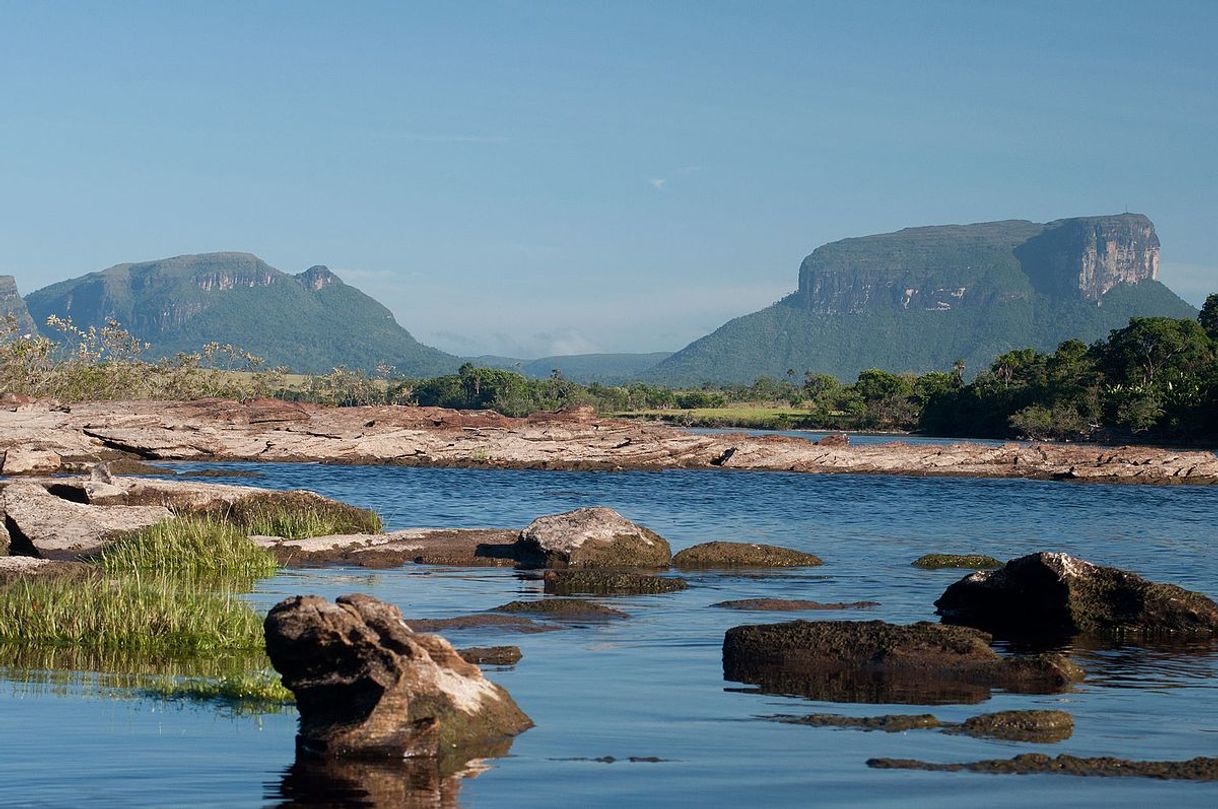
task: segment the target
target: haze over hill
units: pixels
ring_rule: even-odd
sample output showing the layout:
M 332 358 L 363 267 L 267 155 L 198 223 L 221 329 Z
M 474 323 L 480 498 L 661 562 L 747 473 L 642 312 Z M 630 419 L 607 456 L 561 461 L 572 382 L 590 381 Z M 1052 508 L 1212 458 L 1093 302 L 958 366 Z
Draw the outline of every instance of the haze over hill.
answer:
M 285 365 L 301 373 L 325 373 L 339 365 L 372 370 L 379 363 L 390 363 L 401 373 L 422 376 L 451 372 L 462 360 L 417 342 L 380 303 L 339 279 L 324 266 L 314 266 L 296 276 L 281 272 L 249 253 L 221 252 L 123 264 L 49 286 L 27 295 L 26 302 L 33 317 L 48 336 L 58 337 L 44 325 L 49 314 L 70 317 L 78 327 L 103 326 L 107 318 L 114 318 L 137 337 L 151 343 L 150 356 L 171 356 L 179 352 L 196 352 L 207 342 L 231 343 L 266 359 L 270 365 Z
M 16 329 L 15 334 L 20 335 L 36 333 L 37 329 L 25 303 L 19 293 L 13 276 L 0 275 L 0 326 L 4 325 L 3 321 L 7 318 L 12 317 Z
M 766 309 L 733 320 L 658 364 L 645 377 L 662 383 L 747 382 L 762 374 L 815 371 L 850 379 L 866 368 L 921 372 L 947 369 L 959 358 L 972 370 L 988 365 L 996 355 L 1015 348 L 1051 349 L 1069 337 L 1093 342 L 1137 315 L 1194 317 L 1197 312 L 1158 281 L 1159 241 L 1151 221 L 1139 213 L 1057 220 L 1044 225 L 1020 220 L 904 229 L 894 233 L 846 239 L 817 248 L 801 265 L 798 290 Z

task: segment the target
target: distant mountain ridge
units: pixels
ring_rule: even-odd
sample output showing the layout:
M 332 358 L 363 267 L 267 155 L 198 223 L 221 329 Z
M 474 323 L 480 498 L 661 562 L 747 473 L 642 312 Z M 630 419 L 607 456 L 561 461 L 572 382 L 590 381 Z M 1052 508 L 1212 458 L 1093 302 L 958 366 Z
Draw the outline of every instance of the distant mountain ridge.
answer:
M 638 378 L 644 373 L 671 355 L 671 351 L 648 353 L 601 353 L 551 356 L 528 360 L 488 355 L 472 358 L 471 362 L 481 366 L 514 370 L 533 378 L 547 378 L 556 370 L 566 379 L 583 384 L 599 383 L 609 385 L 625 384 Z
M 102 326 L 108 317 L 117 320 L 136 337 L 151 343 L 150 356 L 171 356 L 179 352 L 195 352 L 208 342 L 230 343 L 265 358 L 270 365 L 284 365 L 300 373 L 325 373 L 339 365 L 370 370 L 385 362 L 404 374 L 426 376 L 451 372 L 460 365 L 461 359 L 417 342 L 380 303 L 344 282 L 322 265 L 314 266 L 296 275 L 284 274 L 250 253 L 220 252 L 122 264 L 45 287 L 25 297 L 32 317 L 51 338 L 59 336 L 44 327 L 48 316 L 70 317 L 78 327 Z
M 0 326 L 4 326 L 3 321 L 10 317 L 14 319 L 16 329 L 15 334 L 20 335 L 33 334 L 37 332 L 37 328 L 24 301 L 18 291 L 14 276 L 0 275 Z
M 758 376 L 813 371 L 850 379 L 866 368 L 921 372 L 948 368 L 958 358 L 974 369 L 985 367 L 998 354 L 1016 348 L 1052 349 L 1064 339 L 1096 340 L 1139 314 L 1192 318 L 1197 311 L 1157 281 L 1160 245 L 1151 220 L 1140 213 L 1056 220 L 1044 225 L 1021 220 L 912 228 L 886 234 L 846 239 L 819 247 L 801 263 L 798 290 L 768 308 L 733 320 L 670 357 L 645 374 L 650 381 L 686 385 L 707 382 L 748 382 Z

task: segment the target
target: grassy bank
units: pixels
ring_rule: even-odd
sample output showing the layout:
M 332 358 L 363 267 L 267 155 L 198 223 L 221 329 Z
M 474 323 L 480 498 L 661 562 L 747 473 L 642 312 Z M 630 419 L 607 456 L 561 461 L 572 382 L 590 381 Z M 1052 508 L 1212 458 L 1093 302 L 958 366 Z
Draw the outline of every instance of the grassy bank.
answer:
M 786 407 L 734 405 L 726 407 L 677 409 L 655 409 L 620 411 L 610 414 L 613 418 L 652 420 L 687 427 L 762 429 L 815 429 L 819 427 L 807 410 L 797 410 Z
M 229 524 L 205 517 L 184 517 L 159 523 L 134 533 L 116 542 L 104 551 L 98 560 L 100 567 L 109 573 L 128 573 L 146 571 L 175 576 L 203 576 L 249 580 L 273 575 L 276 570 L 275 558 L 270 552 L 253 544 L 246 535 Z

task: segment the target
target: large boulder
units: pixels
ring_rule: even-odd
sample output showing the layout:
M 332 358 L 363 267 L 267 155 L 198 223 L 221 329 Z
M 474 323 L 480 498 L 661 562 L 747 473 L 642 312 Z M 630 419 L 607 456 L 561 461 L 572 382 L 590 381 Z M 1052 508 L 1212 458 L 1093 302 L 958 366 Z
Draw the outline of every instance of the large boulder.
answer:
M 1081 670 L 1059 654 L 1007 659 L 998 655 L 989 645 L 990 637 L 981 631 L 926 622 L 900 626 L 880 621 L 794 621 L 785 623 L 737 626 L 726 632 L 723 648 L 724 678 L 758 685 L 765 692 L 801 695 L 825 701 L 910 704 L 973 703 L 987 699 L 992 688 L 1028 693 L 1053 693 L 1063 691 L 1082 678 Z
M 443 637 L 415 632 L 404 622 L 399 609 L 362 594 L 342 596 L 333 604 L 317 596 L 295 596 L 274 606 L 265 620 L 267 654 L 295 697 L 300 714 L 298 749 L 304 753 L 327 757 L 450 757 L 467 760 L 501 748 L 503 740 L 528 729 L 532 723 L 502 688 L 486 680 L 477 666 L 465 661 Z
M 1081 633 L 1151 636 L 1177 634 L 1214 634 L 1218 629 L 1218 605 L 1206 596 L 1169 584 L 1154 583 L 1127 571 L 1098 565 L 1060 553 L 1041 552 L 1011 560 L 997 570 L 976 572 L 951 585 L 934 604 L 945 623 L 974 627 L 993 633 L 1017 637 L 1070 636 Z
M 613 568 L 663 568 L 670 564 L 672 556 L 668 542 L 652 531 L 624 518 L 614 510 L 603 507 L 594 507 L 541 517 L 535 520 L 520 533 L 517 557 L 525 565 L 541 567 L 574 568 L 608 567 Z
M 56 560 L 70 560 L 95 555 L 116 537 L 171 518 L 170 510 L 161 505 L 135 506 L 109 505 L 102 506 L 72 501 L 53 494 L 41 485 L 23 482 L 6 486 L 3 491 L 3 509 L 11 540 L 12 552 Z

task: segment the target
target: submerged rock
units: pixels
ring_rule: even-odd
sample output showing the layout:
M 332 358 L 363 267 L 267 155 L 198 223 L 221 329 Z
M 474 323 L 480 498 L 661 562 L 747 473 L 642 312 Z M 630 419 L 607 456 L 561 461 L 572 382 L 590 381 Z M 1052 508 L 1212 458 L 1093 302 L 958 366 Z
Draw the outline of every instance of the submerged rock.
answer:
M 408 625 L 417 632 L 430 632 L 493 629 L 503 632 L 513 632 L 525 634 L 531 634 L 557 630 L 567 628 L 559 625 L 540 623 L 522 615 L 503 615 L 491 613 L 478 613 L 443 619 L 411 619 Z
M 1080 776 L 1120 777 L 1142 777 L 1166 780 L 1218 781 L 1218 757 L 1199 757 L 1184 761 L 1142 761 L 1105 757 L 1086 758 L 1063 754 L 1056 757 L 1032 753 L 1016 756 L 1010 759 L 997 759 L 958 763 L 934 763 L 911 759 L 875 758 L 867 760 L 867 766 L 878 769 L 910 769 L 953 772 L 958 771 L 998 774 L 1058 774 Z
M 494 608 L 494 612 L 514 614 L 532 614 L 541 615 L 554 619 L 579 621 L 621 619 L 629 618 L 628 614 L 619 610 L 578 598 L 547 598 L 539 600 L 515 601 Z
M 1040 552 L 1012 560 L 997 570 L 974 573 L 951 585 L 934 604 L 945 623 L 970 626 L 1005 635 L 1025 637 L 1068 636 L 1080 633 L 1103 633 L 1150 636 L 1170 634 L 1197 633 L 1211 635 L 1218 631 L 1218 605 L 1206 596 L 1169 584 L 1158 584 L 1117 568 L 1103 567 L 1065 554 Z
M 710 605 L 710 607 L 740 610 L 761 611 L 793 611 L 865 609 L 880 606 L 879 602 L 872 601 L 840 602 L 823 603 L 809 600 L 765 598 L 752 598 L 718 602 Z
M 669 543 L 652 531 L 627 520 L 611 508 L 597 507 L 577 509 L 573 511 L 538 518 L 520 533 L 518 559 L 522 561 L 532 559 L 532 566 L 563 568 L 663 568 L 669 565 L 672 557 Z
M 1047 743 L 1065 740 L 1072 735 L 1074 723 L 1071 714 L 1058 710 L 1012 710 L 973 716 L 954 728 L 954 731 L 977 737 L 995 738 L 1005 740 Z
M 672 560 L 675 567 L 688 569 L 749 567 L 772 568 L 818 566 L 824 563 L 814 555 L 791 549 L 766 544 L 713 541 L 692 546 L 677 553 Z
M 660 594 L 688 589 L 688 583 L 683 579 L 678 578 L 612 571 L 588 570 L 554 570 L 545 572 L 543 579 L 545 593 L 564 596 L 577 594 L 616 595 Z
M 818 727 L 834 727 L 858 729 L 866 731 L 901 732 L 918 729 L 935 729 L 941 726 L 940 721 L 932 714 L 909 715 L 898 714 L 863 717 L 853 717 L 834 714 L 819 713 L 800 716 L 782 715 L 769 716 L 764 718 L 787 724 L 797 724 Z
M 393 568 L 412 563 L 419 564 L 510 567 L 516 564 L 515 556 L 517 532 L 497 529 L 435 529 L 419 528 L 372 534 L 365 533 L 328 535 L 299 539 L 265 536 L 252 537 L 255 543 L 272 551 L 280 565 L 297 567 L 333 565 L 356 566 L 371 568 Z
M 476 665 L 464 661 L 449 642 L 438 636 L 415 632 L 404 621 L 398 608 L 358 593 L 329 602 L 316 596 L 297 596 L 284 600 L 272 608 L 265 621 L 267 653 L 287 688 L 294 693 L 300 714 L 298 750 L 323 757 L 363 757 L 396 758 L 453 756 L 466 760 L 533 725 L 504 690 L 485 679 Z
M 924 622 L 911 625 L 895 625 L 880 621 L 800 621 L 774 624 L 737 626 L 726 632 L 723 648 L 724 678 L 757 685 L 765 692 L 801 695 L 825 701 L 922 704 L 979 702 L 987 698 L 994 687 L 1024 693 L 1051 693 L 1063 691 L 1082 678 L 1082 670 L 1059 654 L 1005 659 L 989 648 L 989 636 L 979 631 Z
M 514 665 L 522 659 L 522 652 L 518 646 L 495 646 L 493 647 L 471 647 L 458 650 L 458 654 L 467 662 L 480 665 L 488 665 L 509 666 Z
M 959 568 L 977 570 L 998 568 L 1003 564 L 991 556 L 976 554 L 927 554 L 920 557 L 912 563 L 912 566 L 925 569 Z

